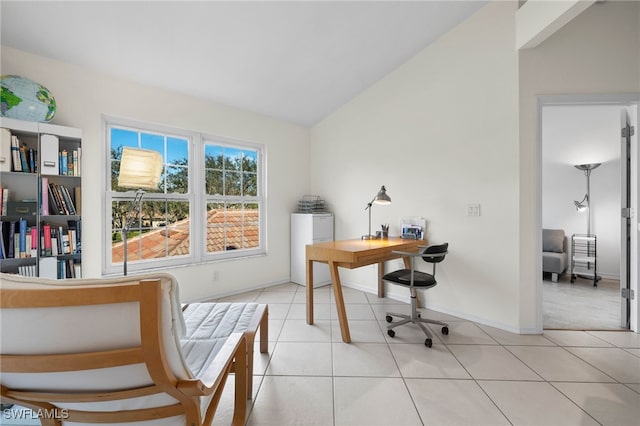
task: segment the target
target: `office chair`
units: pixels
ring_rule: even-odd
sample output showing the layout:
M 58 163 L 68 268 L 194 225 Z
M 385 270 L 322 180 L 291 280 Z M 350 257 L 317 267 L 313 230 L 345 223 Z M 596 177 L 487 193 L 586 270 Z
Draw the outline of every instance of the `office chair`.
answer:
M 428 289 L 438 285 L 435 278 L 436 270 L 436 264 L 443 260 L 448 252 L 448 242 L 440 245 L 435 245 L 427 247 L 419 246 L 426 249 L 422 252 L 412 252 L 394 251 L 393 253 L 409 257 L 411 261 L 411 269 L 403 269 L 391 272 L 383 276 L 383 280 L 402 286 L 410 288 L 411 304 L 411 311 L 410 315 L 394 313 L 386 313 L 386 320 L 389 324 L 387 333 L 391 337 L 395 336 L 394 328 L 409 323 L 413 323 L 420 327 L 426 336 L 425 345 L 432 348 L 432 337 L 429 331 L 423 324 L 428 323 L 442 325 L 441 334 L 448 335 L 448 324 L 439 321 L 423 318 L 417 310 L 417 289 Z M 420 256 L 425 261 L 432 264 L 433 268 L 431 274 L 415 270 L 415 259 Z M 395 323 L 392 323 L 394 316 L 403 319 Z

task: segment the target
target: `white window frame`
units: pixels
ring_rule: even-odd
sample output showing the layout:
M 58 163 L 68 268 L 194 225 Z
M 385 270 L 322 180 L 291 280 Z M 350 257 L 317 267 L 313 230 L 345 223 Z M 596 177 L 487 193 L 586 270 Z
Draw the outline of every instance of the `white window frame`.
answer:
M 188 140 L 189 177 L 188 181 L 189 189 L 186 194 L 167 194 L 145 193 L 144 201 L 156 201 L 165 200 L 190 201 L 190 246 L 189 255 L 158 258 L 127 262 L 127 267 L 129 272 L 142 272 L 171 267 L 192 265 L 221 260 L 257 256 L 266 254 L 266 169 L 265 147 L 261 144 L 177 129 L 166 126 L 146 123 L 109 116 L 103 116 L 104 151 L 106 168 L 103 181 L 105 195 L 104 237 L 103 275 L 120 275 L 123 271 L 122 263 L 112 264 L 112 203 L 120 199 L 133 199 L 136 191 L 118 192 L 111 190 L 111 151 L 110 129 L 116 127 L 144 133 L 168 135 Z M 206 143 L 241 149 L 249 149 L 257 151 L 257 161 L 258 197 L 226 197 L 228 201 L 237 200 L 248 200 L 259 205 L 259 244 L 257 248 L 232 250 L 211 253 L 207 253 L 206 227 L 207 214 L 206 209 L 211 197 L 207 195 L 204 179 L 205 173 L 205 147 Z

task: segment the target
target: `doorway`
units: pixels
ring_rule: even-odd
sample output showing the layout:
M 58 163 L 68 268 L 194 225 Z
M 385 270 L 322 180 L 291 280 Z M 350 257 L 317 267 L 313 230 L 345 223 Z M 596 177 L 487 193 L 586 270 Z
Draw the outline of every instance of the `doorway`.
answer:
M 540 123 L 540 192 L 541 228 L 565 232 L 566 268 L 565 273 L 554 276 L 541 272 L 542 328 L 605 330 L 629 329 L 630 303 L 621 297 L 621 289 L 630 286 L 629 276 L 620 276 L 631 255 L 631 239 L 622 235 L 620 213 L 624 198 L 621 177 L 624 166 L 621 153 L 620 130 L 621 111 L 638 104 L 624 100 L 583 99 L 567 96 L 541 99 L 539 111 Z M 580 251 L 573 236 L 588 234 L 594 235 L 593 249 L 597 248 L 597 263 L 588 264 L 592 276 L 581 274 L 572 250 Z M 576 206 L 583 206 L 588 205 L 586 211 L 577 211 Z M 596 165 L 586 173 L 585 164 Z M 630 186 L 637 194 L 637 183 Z M 631 163 L 636 167 L 637 161 Z

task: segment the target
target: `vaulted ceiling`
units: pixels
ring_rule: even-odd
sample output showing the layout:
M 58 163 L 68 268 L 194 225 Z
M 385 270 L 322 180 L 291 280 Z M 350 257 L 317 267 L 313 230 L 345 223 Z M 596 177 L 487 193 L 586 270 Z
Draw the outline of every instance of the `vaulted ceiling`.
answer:
M 3 1 L 1 5 L 1 41 L 3 45 L 143 83 L 307 126 L 313 125 L 397 67 L 483 6 L 487 1 L 259 1 L 107 1 Z

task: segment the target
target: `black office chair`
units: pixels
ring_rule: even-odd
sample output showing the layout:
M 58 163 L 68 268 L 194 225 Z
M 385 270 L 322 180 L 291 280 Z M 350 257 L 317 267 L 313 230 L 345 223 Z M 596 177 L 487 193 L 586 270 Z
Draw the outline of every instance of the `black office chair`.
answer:
M 411 297 L 411 314 L 386 313 L 386 322 L 391 323 L 388 327 L 388 334 L 391 338 L 395 336 L 394 328 L 408 323 L 412 323 L 418 325 L 426 335 L 425 345 L 432 348 L 432 337 L 430 333 L 423 323 L 437 324 L 443 326 L 441 330 L 442 334 L 448 335 L 448 324 L 439 321 L 423 318 L 417 310 L 417 289 L 428 289 L 438 285 L 435 278 L 436 270 L 436 264 L 443 260 L 448 252 L 448 243 L 443 244 L 426 247 L 423 252 L 412 252 L 394 251 L 393 253 L 399 254 L 410 257 L 411 263 L 411 269 L 402 269 L 387 274 L 383 276 L 383 280 L 409 288 Z M 434 265 L 431 274 L 415 270 L 415 259 L 421 256 L 423 260 Z M 402 320 L 392 324 L 393 317 L 403 318 Z

